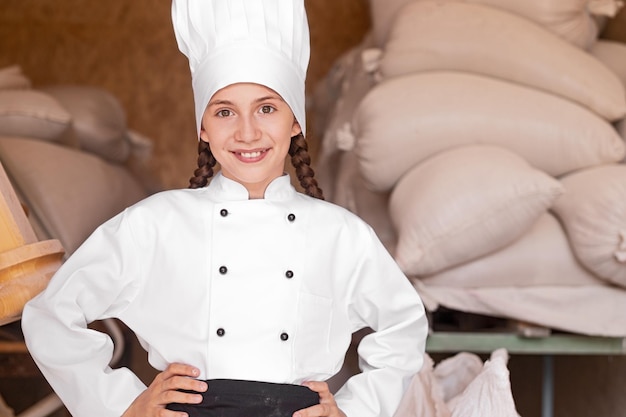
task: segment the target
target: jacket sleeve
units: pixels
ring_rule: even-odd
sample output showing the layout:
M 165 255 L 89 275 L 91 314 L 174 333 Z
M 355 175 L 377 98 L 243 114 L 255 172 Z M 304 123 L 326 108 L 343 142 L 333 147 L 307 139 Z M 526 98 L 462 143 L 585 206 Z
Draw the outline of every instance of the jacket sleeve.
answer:
M 113 352 L 113 343 L 109 335 L 88 328 L 89 323 L 104 318 L 116 317 L 137 292 L 137 278 L 141 275 L 140 262 L 136 262 L 137 252 L 134 248 L 130 231 L 124 220 L 124 215 L 120 214 L 97 229 L 86 241 L 62 266 L 53 277 L 45 290 L 26 305 L 22 317 L 22 327 L 29 352 L 47 380 L 73 416 L 119 417 L 146 387 L 130 370 L 123 368 L 113 370 L 109 366 Z M 134 258 L 135 262 L 128 261 Z
M 413 375 L 419 371 L 423 363 L 428 326 L 423 305 L 416 291 L 370 228 L 369 246 L 362 251 L 356 271 L 353 295 L 349 315 L 356 328 L 370 327 L 373 331 L 362 339 L 358 347 L 359 365 L 362 372 L 350 378 L 335 396 L 339 408 L 349 417 L 392 417 Z

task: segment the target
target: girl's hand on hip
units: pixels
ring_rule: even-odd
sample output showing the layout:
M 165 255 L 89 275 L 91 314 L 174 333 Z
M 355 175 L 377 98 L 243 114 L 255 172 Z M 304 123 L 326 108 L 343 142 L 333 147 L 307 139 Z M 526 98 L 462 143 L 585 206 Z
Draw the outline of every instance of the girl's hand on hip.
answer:
M 318 393 L 320 397 L 320 404 L 309 407 L 298 411 L 293 414 L 293 417 L 347 417 L 338 407 L 333 395 L 329 390 L 328 384 L 325 382 L 320 382 L 312 381 L 303 383 L 303 385 Z
M 208 388 L 207 383 L 195 379 L 199 374 L 199 370 L 193 366 L 177 363 L 169 365 L 164 371 L 158 374 L 148 388 L 134 400 L 130 406 L 121 417 L 178 417 L 186 416 L 186 413 L 168 410 L 164 407 L 171 403 L 197 404 L 202 401 L 202 395 L 193 393 L 185 393 L 178 390 L 188 390 L 198 392 L 205 392 Z

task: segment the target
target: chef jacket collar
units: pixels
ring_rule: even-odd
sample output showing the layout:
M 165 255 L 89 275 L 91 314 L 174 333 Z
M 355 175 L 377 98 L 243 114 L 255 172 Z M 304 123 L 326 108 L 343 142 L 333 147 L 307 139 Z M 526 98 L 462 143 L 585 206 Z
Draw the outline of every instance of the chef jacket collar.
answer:
M 249 199 L 249 194 L 246 188 L 241 184 L 224 176 L 220 171 L 214 177 L 209 184 L 207 188 L 216 199 L 222 201 L 240 201 Z M 265 190 L 264 199 L 277 201 L 289 199 L 293 197 L 296 191 L 291 182 L 289 174 L 284 174 L 273 180 Z

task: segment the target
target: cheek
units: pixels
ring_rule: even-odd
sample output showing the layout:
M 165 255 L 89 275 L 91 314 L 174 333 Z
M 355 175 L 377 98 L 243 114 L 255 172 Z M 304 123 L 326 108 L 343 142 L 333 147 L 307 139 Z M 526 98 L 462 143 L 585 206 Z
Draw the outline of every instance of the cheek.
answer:
M 286 138 L 288 143 L 291 139 L 291 138 L 299 134 L 301 130 L 298 124 L 293 124 L 291 120 L 281 124 L 279 129 L 275 129 L 277 136 L 279 133 L 281 138 Z
M 279 146 L 287 148 L 289 147 L 291 142 L 292 132 L 291 130 L 281 129 L 280 130 L 280 131 L 275 132 L 275 138 L 279 138 L 276 141 Z
M 227 126 L 222 124 L 213 122 L 213 123 L 205 125 L 207 128 L 201 131 L 201 139 L 208 143 L 211 146 L 212 150 L 216 150 L 222 145 L 226 142 L 229 132 Z

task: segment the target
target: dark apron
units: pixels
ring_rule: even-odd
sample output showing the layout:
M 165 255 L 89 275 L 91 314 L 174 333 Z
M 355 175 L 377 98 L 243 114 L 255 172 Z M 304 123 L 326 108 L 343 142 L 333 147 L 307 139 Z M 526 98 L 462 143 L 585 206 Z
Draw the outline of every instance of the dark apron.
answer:
M 169 404 L 166 408 L 170 410 L 187 412 L 190 417 L 291 417 L 294 412 L 314 405 L 319 404 L 319 395 L 305 386 L 286 384 L 224 379 L 207 380 L 208 390 L 200 394 L 204 397 L 201 404 L 185 404 L 175 403 Z

